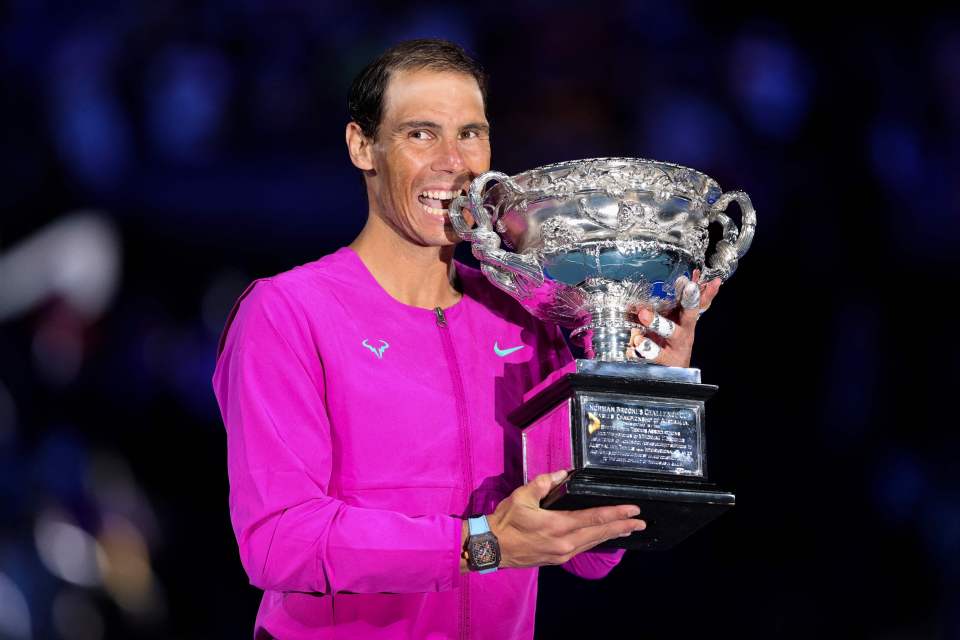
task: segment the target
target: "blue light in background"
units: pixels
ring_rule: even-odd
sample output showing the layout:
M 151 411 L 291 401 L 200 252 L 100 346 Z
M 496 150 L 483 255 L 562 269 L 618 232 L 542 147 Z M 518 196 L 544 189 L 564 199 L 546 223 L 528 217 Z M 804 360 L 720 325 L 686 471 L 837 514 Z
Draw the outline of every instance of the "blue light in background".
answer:
M 468 17 L 462 10 L 450 6 L 439 8 L 434 6 L 422 8 L 412 11 L 406 19 L 401 21 L 399 26 L 391 32 L 388 40 L 383 43 L 383 48 L 406 39 L 423 38 L 441 38 L 454 42 L 469 51 L 474 51 L 474 35 L 475 31 L 470 24 Z
M 830 361 L 823 374 L 826 387 L 822 404 L 823 409 L 822 423 L 831 431 L 826 439 L 827 444 L 839 448 L 855 446 L 862 441 L 869 427 L 876 391 L 878 372 L 881 367 L 878 357 L 881 351 L 879 319 L 875 311 L 869 306 L 854 301 L 858 294 L 855 288 L 848 285 L 845 290 L 851 301 L 844 306 L 833 310 L 830 323 L 831 334 L 834 338 Z
M 690 35 L 693 30 L 693 19 L 690 14 L 689 9 L 684 2 L 651 3 L 650 2 L 629 2 L 624 11 L 624 18 L 627 27 L 643 39 L 657 45 L 664 45 L 674 43 Z
M 939 106 L 946 110 L 948 116 L 956 127 L 960 126 L 960 31 L 953 31 L 943 36 L 937 44 L 934 55 L 934 66 L 941 96 Z
M 870 166 L 879 184 L 891 201 L 892 209 L 898 212 L 895 218 L 896 228 L 895 242 L 904 249 L 928 259 L 956 255 L 956 238 L 960 230 L 960 189 L 956 180 L 957 164 L 960 159 L 949 147 L 943 135 L 928 136 L 921 130 L 901 120 L 882 118 L 871 127 L 868 143 Z
M 929 499 L 922 520 L 923 533 L 929 550 L 936 558 L 935 565 L 941 573 L 954 579 L 960 578 L 960 496 L 955 489 L 943 487 Z
M 40 446 L 36 454 L 34 472 L 37 485 L 66 505 L 76 505 L 83 500 L 85 489 L 84 480 L 88 462 L 88 457 L 85 443 L 68 429 L 60 428 L 49 433 Z
M 130 131 L 124 111 L 115 94 L 110 75 L 114 61 L 116 43 L 110 33 L 90 30 L 65 41 L 54 53 L 48 80 L 49 113 L 52 120 L 51 127 L 63 161 L 80 182 L 92 188 L 107 188 L 117 184 L 128 167 L 131 155 Z
M 813 75 L 810 67 L 799 51 L 787 43 L 770 37 L 745 37 L 735 44 L 731 55 L 729 71 L 734 98 L 745 115 L 752 128 L 762 134 L 781 140 L 789 139 L 796 135 L 809 110 Z
M 695 95 L 670 95 L 665 97 L 640 118 L 643 139 L 638 146 L 650 157 L 700 168 L 715 167 L 721 163 L 724 156 L 734 153 L 736 149 L 733 127 L 725 113 L 715 104 Z
M 921 189 L 925 171 L 923 153 L 918 131 L 905 122 L 884 120 L 874 124 L 870 130 L 869 149 L 871 167 L 883 186 L 898 196 L 907 198 Z
M 908 524 L 920 514 L 922 501 L 929 488 L 929 482 L 924 471 L 925 465 L 913 454 L 903 449 L 896 449 L 881 457 L 874 471 L 872 490 L 877 510 L 885 514 L 893 521 L 901 525 Z
M 189 163 L 200 162 L 209 159 L 216 134 L 223 123 L 231 85 L 231 68 L 221 53 L 211 48 L 195 46 L 175 45 L 164 50 L 150 66 L 146 85 L 147 123 L 150 139 L 155 149 L 168 159 Z

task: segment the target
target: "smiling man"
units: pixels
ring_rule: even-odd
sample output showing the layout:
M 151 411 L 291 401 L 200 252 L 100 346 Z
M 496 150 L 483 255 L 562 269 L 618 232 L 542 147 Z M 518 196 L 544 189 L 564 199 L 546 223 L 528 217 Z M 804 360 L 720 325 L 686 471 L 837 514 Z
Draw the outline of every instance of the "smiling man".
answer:
M 483 71 L 457 46 L 443 41 L 417 40 L 396 45 L 362 71 L 351 87 L 346 142 L 351 161 L 362 172 L 369 203 L 365 228 L 349 247 L 249 287 L 231 317 L 221 343 L 214 385 L 227 430 L 231 516 L 244 566 L 253 584 L 265 591 L 256 624 L 256 638 L 532 638 L 538 566 L 558 564 L 587 579 L 605 577 L 623 553 L 591 550 L 597 543 L 644 528 L 635 507 L 626 505 L 569 512 L 541 510 L 538 501 L 566 475 L 561 469 L 522 485 L 520 434 L 505 418 L 529 389 L 572 359 L 559 331 L 533 318 L 476 271 L 452 260 L 456 237 L 447 219 L 448 202 L 490 165 L 490 138 Z

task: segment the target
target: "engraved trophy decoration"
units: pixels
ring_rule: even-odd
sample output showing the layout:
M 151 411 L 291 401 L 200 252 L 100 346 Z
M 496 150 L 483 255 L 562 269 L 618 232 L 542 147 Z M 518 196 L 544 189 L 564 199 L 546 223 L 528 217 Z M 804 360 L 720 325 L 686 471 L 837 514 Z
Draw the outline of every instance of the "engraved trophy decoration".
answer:
M 559 163 L 536 168 L 512 177 L 490 170 L 471 182 L 467 195 L 453 199 L 448 212 L 457 235 L 470 243 L 486 277 L 539 318 L 572 330 L 570 338 L 582 345 L 588 358 L 576 360 L 576 370 L 531 390 L 509 419 L 522 429 L 524 482 L 541 473 L 570 468 L 569 478 L 542 501 L 545 508 L 570 509 L 626 503 L 639 504 L 648 528 L 605 545 L 643 549 L 668 549 L 734 505 L 735 495 L 708 482 L 704 433 L 705 402 L 718 388 L 701 382 L 699 370 L 627 360 L 631 328 L 643 329 L 635 314 L 643 306 L 665 314 L 678 304 L 675 279 L 701 268 L 700 283 L 730 277 L 751 244 L 757 218 L 749 197 L 741 191 L 722 193 L 716 181 L 699 172 L 673 164 L 629 158 L 600 158 Z M 742 222 L 739 228 L 724 211 L 733 200 L 739 204 Z M 707 256 L 710 225 L 716 225 L 721 235 Z M 466 206 L 475 220 L 471 227 L 463 215 Z

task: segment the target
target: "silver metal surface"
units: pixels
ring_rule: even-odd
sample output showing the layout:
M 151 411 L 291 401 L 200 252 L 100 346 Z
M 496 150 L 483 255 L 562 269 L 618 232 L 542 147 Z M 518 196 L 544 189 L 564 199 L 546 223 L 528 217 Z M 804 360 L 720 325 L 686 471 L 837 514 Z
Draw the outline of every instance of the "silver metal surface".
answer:
M 640 362 L 606 362 L 601 360 L 575 359 L 577 373 L 582 373 L 615 377 L 623 377 L 641 380 L 657 380 L 701 384 L 701 370 L 697 368 L 674 367 Z
M 608 362 L 624 361 L 631 328 L 643 328 L 636 320 L 636 311 L 643 305 L 665 314 L 676 305 L 675 279 L 701 268 L 700 285 L 716 278 L 729 279 L 752 242 L 757 215 L 747 195 L 739 191 L 724 193 L 712 178 L 694 170 L 672 164 L 632 158 L 599 158 L 559 163 L 536 168 L 512 177 L 491 170 L 472 181 L 468 195 L 453 199 L 448 213 L 458 235 L 469 242 L 489 281 L 521 302 L 533 315 L 573 330 L 572 336 L 583 344 L 589 357 Z M 709 225 L 719 224 L 722 237 L 707 257 Z M 741 224 L 739 228 L 724 211 L 734 200 L 741 208 Z M 466 207 L 474 222 L 470 226 L 463 211 Z

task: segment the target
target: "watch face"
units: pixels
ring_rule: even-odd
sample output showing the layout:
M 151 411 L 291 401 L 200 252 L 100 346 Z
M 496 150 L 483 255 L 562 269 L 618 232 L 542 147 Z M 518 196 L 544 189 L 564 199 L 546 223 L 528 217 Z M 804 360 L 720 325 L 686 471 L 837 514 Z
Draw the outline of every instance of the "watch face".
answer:
M 470 538 L 470 558 L 473 565 L 477 568 L 482 569 L 499 565 L 500 558 L 498 541 L 492 533 L 484 533 Z

